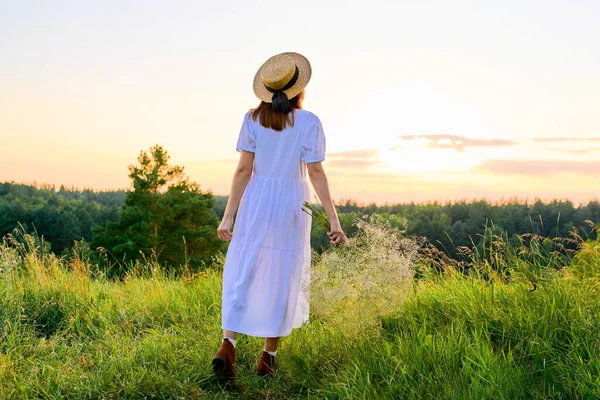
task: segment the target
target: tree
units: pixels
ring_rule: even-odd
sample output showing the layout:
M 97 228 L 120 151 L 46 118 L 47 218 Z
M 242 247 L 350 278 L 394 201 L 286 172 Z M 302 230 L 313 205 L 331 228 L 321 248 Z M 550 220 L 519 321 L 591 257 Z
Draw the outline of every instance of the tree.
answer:
M 133 190 L 128 191 L 117 222 L 110 223 L 96 233 L 95 246 L 105 248 L 115 257 L 121 261 L 131 261 L 143 258 L 154 258 L 163 265 L 174 270 L 179 270 L 186 265 L 198 266 L 223 248 L 216 234 L 218 218 L 212 209 L 215 203 L 214 195 L 210 192 L 202 192 L 198 184 L 189 181 L 183 171 L 183 167 L 169 165 L 169 155 L 160 145 L 154 145 L 149 152 L 141 151 L 138 160 L 138 165 L 129 165 L 129 177 L 132 181 Z

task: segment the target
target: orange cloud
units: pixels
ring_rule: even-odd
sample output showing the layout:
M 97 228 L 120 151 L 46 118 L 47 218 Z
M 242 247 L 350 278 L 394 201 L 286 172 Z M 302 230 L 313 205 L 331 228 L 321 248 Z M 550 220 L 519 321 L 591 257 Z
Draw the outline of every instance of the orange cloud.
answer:
M 449 148 L 461 152 L 470 147 L 489 147 L 512 146 L 518 143 L 516 141 L 503 139 L 474 139 L 459 135 L 447 134 L 431 134 L 429 135 L 400 135 L 399 138 L 404 141 L 419 139 L 426 139 L 430 142 L 427 147 L 435 149 L 444 149 Z M 392 150 L 397 148 L 401 146 L 396 146 Z
M 571 154 L 600 154 L 600 147 L 586 148 L 575 149 L 569 148 L 563 148 L 549 147 L 544 149 L 547 149 L 545 150 L 558 151 L 563 152 Z
M 540 142 L 593 142 L 600 141 L 600 137 L 583 138 L 581 137 L 540 137 L 538 138 L 533 138 L 533 141 Z
M 328 156 L 334 158 L 353 158 L 353 159 L 357 158 L 361 159 L 362 158 L 373 158 L 378 157 L 378 150 L 374 149 L 360 149 L 356 150 L 341 152 L 328 153 Z
M 489 160 L 480 164 L 476 169 L 479 171 L 496 174 L 524 175 L 537 176 L 551 175 L 561 173 L 574 173 L 582 175 L 598 176 L 600 169 L 600 160 L 588 161 L 541 160 Z
M 327 165 L 339 169 L 350 168 L 362 169 L 381 164 L 379 153 L 376 149 L 359 149 L 357 150 L 347 151 L 343 152 L 331 153 L 327 156 L 328 160 Z

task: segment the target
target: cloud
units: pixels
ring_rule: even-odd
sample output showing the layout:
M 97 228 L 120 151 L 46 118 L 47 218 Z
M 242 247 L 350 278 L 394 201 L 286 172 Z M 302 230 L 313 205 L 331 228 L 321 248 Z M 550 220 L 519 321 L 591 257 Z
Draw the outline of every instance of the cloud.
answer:
M 489 147 L 512 146 L 518 143 L 516 141 L 504 139 L 474 139 L 459 135 L 447 134 L 431 134 L 429 135 L 401 135 L 398 137 L 402 140 L 406 140 L 425 139 L 429 141 L 427 147 L 435 149 L 443 148 L 449 148 L 461 152 L 470 147 Z M 401 146 L 396 146 L 391 149 L 394 150 Z
M 600 154 L 600 147 L 582 148 L 578 149 L 568 148 L 563 148 L 549 147 L 544 149 L 548 150 L 553 151 L 563 152 L 571 154 Z
M 378 151 L 375 149 L 358 149 L 360 150 L 344 151 L 346 152 L 329 153 L 328 156 L 332 158 L 350 158 L 355 159 L 374 158 L 378 158 Z
M 489 160 L 480 164 L 475 168 L 479 171 L 497 174 L 520 175 L 541 176 L 545 176 L 563 173 L 574 173 L 584 175 L 597 176 L 600 170 L 600 160 L 586 161 L 543 160 Z
M 592 137 L 588 138 L 578 137 L 540 137 L 536 138 L 533 138 L 533 141 L 538 142 L 595 142 L 600 141 L 600 137 Z
M 379 160 L 369 160 L 347 159 L 343 159 L 335 160 L 336 159 L 329 161 L 329 165 L 336 168 L 367 168 L 379 164 Z
M 328 161 L 328 165 L 337 168 L 341 168 L 343 169 L 348 168 L 363 169 L 380 164 L 379 152 L 375 149 L 359 149 L 357 150 L 347 151 L 343 152 L 331 153 L 327 155 Z

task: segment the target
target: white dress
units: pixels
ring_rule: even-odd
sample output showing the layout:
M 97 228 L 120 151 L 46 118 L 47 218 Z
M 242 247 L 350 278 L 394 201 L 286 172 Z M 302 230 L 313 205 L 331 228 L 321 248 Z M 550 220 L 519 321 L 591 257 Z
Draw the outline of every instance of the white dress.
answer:
M 306 164 L 323 161 L 325 156 L 325 138 L 320 120 L 313 114 L 304 110 L 296 110 L 294 126 L 279 132 L 263 127 L 247 113 L 240 131 L 236 149 L 255 153 L 253 173 L 242 197 L 233 228 L 233 235 L 226 257 L 223 278 L 222 305 L 222 329 L 260 337 L 277 337 L 289 335 L 292 329 L 299 327 L 309 320 L 309 290 L 311 254 L 310 241 L 311 217 L 302 210 L 303 202 L 311 200 L 307 181 Z

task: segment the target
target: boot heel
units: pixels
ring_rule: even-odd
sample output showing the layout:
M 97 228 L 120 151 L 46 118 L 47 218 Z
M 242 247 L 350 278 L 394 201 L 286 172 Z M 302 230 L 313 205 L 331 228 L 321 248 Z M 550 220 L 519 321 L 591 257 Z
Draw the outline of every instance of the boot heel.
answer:
M 212 359 L 212 364 L 213 372 L 218 375 L 224 375 L 227 363 L 225 357 L 218 355 L 217 355 Z

